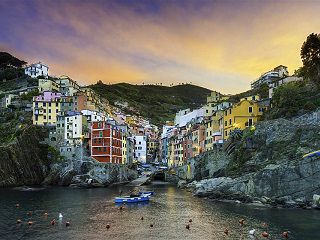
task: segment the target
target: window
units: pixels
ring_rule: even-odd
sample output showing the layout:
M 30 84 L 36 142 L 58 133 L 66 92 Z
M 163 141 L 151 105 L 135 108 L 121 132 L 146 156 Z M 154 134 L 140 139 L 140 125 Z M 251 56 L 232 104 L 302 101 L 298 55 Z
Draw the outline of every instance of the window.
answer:
M 248 108 L 249 113 L 252 113 L 253 112 L 253 108 L 251 107 Z
M 50 114 L 49 116 L 48 116 L 50 120 L 51 118 Z
M 225 136 L 228 136 L 227 131 L 225 131 Z
M 46 113 L 46 109 L 44 109 L 43 112 Z
M 250 126 L 254 125 L 253 124 L 253 119 L 249 119 L 248 124 Z
M 227 121 L 225 121 L 225 126 L 227 126 Z
M 47 110 L 50 112 L 48 113 L 51 113 L 51 109 Z
M 231 109 L 229 109 L 229 114 L 231 114 Z
M 232 122 L 232 119 L 229 119 L 229 123 L 231 126 Z
M 103 132 L 101 131 L 99 131 L 99 137 L 102 137 L 103 136 Z
M 51 101 L 49 104 L 49 107 L 51 107 Z

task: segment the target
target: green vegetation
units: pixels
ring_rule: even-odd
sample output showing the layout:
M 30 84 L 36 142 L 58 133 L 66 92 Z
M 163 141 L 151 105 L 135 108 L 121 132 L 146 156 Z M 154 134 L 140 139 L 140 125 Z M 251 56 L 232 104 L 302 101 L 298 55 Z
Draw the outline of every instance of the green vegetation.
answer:
M 307 113 L 316 110 L 317 107 L 320 107 L 320 93 L 317 89 L 317 87 L 313 84 L 309 82 L 305 81 L 301 81 L 299 82 L 291 82 L 278 87 L 274 93 L 272 100 L 272 107 L 268 113 L 267 116 L 268 119 L 273 119 L 283 117 L 289 118 L 295 116 Z
M 308 36 L 306 40 L 303 44 L 301 50 L 301 59 L 303 63 L 303 70 L 306 78 L 313 81 L 319 85 L 320 85 L 320 35 L 318 34 L 313 33 Z
M 283 117 L 289 118 L 295 116 L 307 113 L 316 110 L 320 105 L 320 38 L 319 34 L 311 33 L 301 47 L 301 58 L 304 66 L 295 71 L 295 75 L 303 78 L 303 81 L 296 82 L 292 82 L 282 85 L 275 90 L 272 100 L 272 107 L 267 115 L 267 119 L 273 119 Z
M 110 85 L 105 85 L 100 80 L 97 84 L 89 86 L 103 98 L 106 98 L 113 106 L 116 101 L 123 103 L 127 102 L 135 111 L 128 109 L 125 111 L 128 113 L 134 113 L 150 119 L 153 124 L 159 125 L 164 123 L 165 121 L 173 119 L 176 112 L 182 109 L 189 108 L 195 109 L 200 107 L 206 103 L 206 97 L 210 94 L 210 90 L 200 87 L 188 84 L 175 86 L 171 87 L 154 85 L 133 85 L 125 83 Z

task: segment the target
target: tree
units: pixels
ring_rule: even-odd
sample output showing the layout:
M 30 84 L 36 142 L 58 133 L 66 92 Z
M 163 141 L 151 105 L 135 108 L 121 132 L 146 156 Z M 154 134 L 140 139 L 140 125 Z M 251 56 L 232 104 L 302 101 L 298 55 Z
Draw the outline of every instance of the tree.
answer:
M 305 72 L 308 78 L 317 82 L 318 84 L 320 81 L 320 36 L 319 34 L 311 33 L 303 44 L 301 50 L 301 57 L 304 67 Z

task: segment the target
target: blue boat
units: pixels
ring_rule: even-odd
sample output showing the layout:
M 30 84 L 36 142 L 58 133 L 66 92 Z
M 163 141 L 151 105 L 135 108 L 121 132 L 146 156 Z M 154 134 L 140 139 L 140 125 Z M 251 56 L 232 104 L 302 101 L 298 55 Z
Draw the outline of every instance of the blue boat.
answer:
M 140 191 L 139 194 L 142 195 L 144 194 L 147 195 L 153 196 L 155 194 L 154 191 Z
M 150 196 L 152 195 L 148 194 L 141 194 L 140 196 L 134 197 L 126 196 L 120 197 L 116 197 L 114 201 L 116 203 L 132 203 L 145 202 L 150 200 Z

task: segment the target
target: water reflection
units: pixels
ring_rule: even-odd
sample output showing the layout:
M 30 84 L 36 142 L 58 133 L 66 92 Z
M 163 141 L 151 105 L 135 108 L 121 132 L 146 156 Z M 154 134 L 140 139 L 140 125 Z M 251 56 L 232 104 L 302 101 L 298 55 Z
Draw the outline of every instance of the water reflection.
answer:
M 120 205 L 113 204 L 114 197 L 118 196 L 120 188 L 124 193 L 132 189 L 124 186 L 111 188 L 91 189 L 51 188 L 40 191 L 19 191 L 11 189 L 0 189 L 0 239 L 48 239 L 52 240 L 63 239 L 164 239 L 250 239 L 249 231 L 255 229 L 260 239 L 263 231 L 270 233 L 270 239 L 283 239 L 282 232 L 290 230 L 290 239 L 320 239 L 318 231 L 320 224 L 320 212 L 312 210 L 278 209 L 259 208 L 247 205 L 237 204 L 220 203 L 194 197 L 188 192 L 180 190 L 173 186 L 163 184 L 147 186 L 141 190 L 152 190 L 157 192 L 150 202 L 130 204 L 126 204 L 124 210 L 119 210 Z M 55 218 L 58 222 L 53 226 L 49 223 Z M 245 225 L 238 224 L 241 218 L 245 219 Z M 28 226 L 27 221 L 33 221 L 34 225 Z M 66 221 L 70 221 L 70 227 L 65 226 Z M 59 213 L 64 216 L 59 222 Z M 21 224 L 16 223 L 17 219 L 21 219 Z M 187 224 L 190 224 L 190 230 L 186 229 Z M 224 232 L 228 228 L 228 237 Z M 28 215 L 28 211 L 32 211 L 32 215 Z M 15 207 L 18 202 L 20 207 Z M 109 230 L 105 227 L 109 225 Z M 189 223 L 189 219 L 193 220 Z

